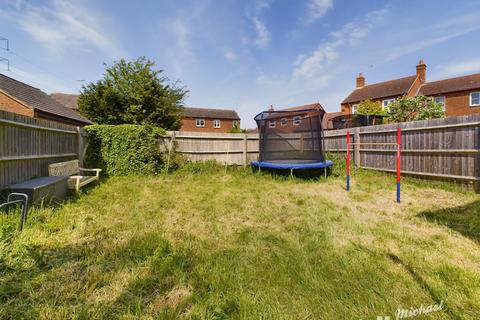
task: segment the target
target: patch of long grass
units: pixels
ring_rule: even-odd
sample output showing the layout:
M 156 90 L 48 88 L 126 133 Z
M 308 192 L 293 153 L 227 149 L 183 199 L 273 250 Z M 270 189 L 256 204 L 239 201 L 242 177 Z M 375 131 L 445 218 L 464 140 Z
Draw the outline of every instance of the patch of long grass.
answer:
M 404 179 L 404 202 L 398 206 L 393 200 L 392 176 L 360 170 L 354 173 L 354 186 L 349 194 L 344 190 L 343 175 L 333 175 L 326 179 L 305 179 L 266 174 L 254 174 L 247 170 L 224 167 L 214 163 L 188 165 L 172 174 L 149 177 L 126 177 L 110 178 L 63 205 L 34 209 L 23 233 L 13 231 L 16 219 L 5 217 L 0 228 L 0 318 L 53 319 L 165 319 L 186 318 L 197 319 L 258 318 L 373 319 L 381 315 L 393 315 L 397 308 L 411 308 L 446 300 L 444 311 L 431 315 L 431 319 L 477 319 L 480 315 L 479 283 L 480 249 L 475 237 L 476 226 L 461 228 L 462 220 L 447 220 L 449 213 L 464 213 L 464 222 L 473 217 L 478 196 L 447 187 L 443 188 Z

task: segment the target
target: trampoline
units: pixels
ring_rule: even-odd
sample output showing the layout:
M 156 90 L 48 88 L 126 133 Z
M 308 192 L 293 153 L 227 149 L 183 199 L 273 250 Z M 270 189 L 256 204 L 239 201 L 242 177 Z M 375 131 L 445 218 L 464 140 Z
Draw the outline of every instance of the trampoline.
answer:
M 262 169 L 289 170 L 291 175 L 293 175 L 294 170 L 306 170 L 323 169 L 326 177 L 328 167 L 332 166 L 333 162 L 325 159 L 322 120 L 325 112 L 318 103 L 317 107 L 307 108 L 294 108 L 277 111 L 271 110 L 262 112 L 255 117 L 259 133 L 259 160 L 251 163 L 254 168 Z

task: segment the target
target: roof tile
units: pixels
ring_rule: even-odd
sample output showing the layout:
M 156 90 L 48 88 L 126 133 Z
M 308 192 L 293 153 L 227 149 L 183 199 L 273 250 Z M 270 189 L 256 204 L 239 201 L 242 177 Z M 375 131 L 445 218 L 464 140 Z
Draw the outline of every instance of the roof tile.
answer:
M 406 94 L 413 84 L 417 77 L 416 75 L 411 76 L 388 81 L 373 84 L 364 86 L 364 87 L 355 89 L 347 98 L 342 101 L 342 103 L 350 103 L 357 102 L 369 99 L 374 99 L 383 98 L 402 95 Z
M 54 115 L 73 120 L 86 124 L 91 124 L 92 122 L 73 110 L 66 107 L 39 89 L 16 80 L 2 74 L 0 74 L 0 90 L 20 101 L 30 108 Z
M 235 110 L 223 109 L 200 108 L 195 108 L 185 107 L 183 113 L 183 117 L 200 118 L 210 118 L 240 120 L 240 118 Z
M 480 89 L 480 73 L 475 74 L 436 81 L 425 83 L 420 89 L 419 94 L 426 95 L 433 95 L 445 93 L 463 91 L 475 89 Z

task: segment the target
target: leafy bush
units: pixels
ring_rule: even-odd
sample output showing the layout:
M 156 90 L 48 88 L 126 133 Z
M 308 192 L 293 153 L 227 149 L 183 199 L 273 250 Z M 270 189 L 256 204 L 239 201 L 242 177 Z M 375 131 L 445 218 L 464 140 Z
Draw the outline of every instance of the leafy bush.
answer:
M 431 119 L 444 117 L 443 105 L 434 102 L 433 98 L 424 96 L 410 97 L 404 96 L 387 105 L 387 114 L 391 122 L 402 122 Z
M 103 169 L 106 175 L 112 176 L 117 175 L 142 174 L 157 174 L 162 170 L 166 155 L 163 156 L 158 144 L 158 139 L 166 132 L 162 129 L 157 127 L 137 125 L 92 125 L 85 127 L 87 138 L 89 143 L 85 160 L 86 165 L 90 167 L 98 167 Z
M 362 101 L 359 105 L 357 110 L 357 114 L 364 115 L 384 115 L 385 113 L 382 109 L 381 104 L 368 99 L 369 100 Z
M 183 87 L 179 87 L 177 82 L 172 83 L 163 75 L 163 71 L 155 69 L 155 63 L 143 57 L 128 61 L 123 59 L 106 68 L 103 78 L 95 83 L 91 83 L 84 86 L 78 100 L 78 111 L 97 124 L 120 124 L 155 125 L 170 130 L 180 129 L 181 124 L 181 114 L 183 110 L 183 102 L 187 92 Z

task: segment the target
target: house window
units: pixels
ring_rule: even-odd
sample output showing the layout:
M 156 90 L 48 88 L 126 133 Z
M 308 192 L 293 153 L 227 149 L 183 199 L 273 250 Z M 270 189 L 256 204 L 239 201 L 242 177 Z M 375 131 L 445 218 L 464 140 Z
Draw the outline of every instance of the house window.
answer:
M 437 96 L 435 97 L 434 98 L 434 102 L 438 104 L 441 104 L 443 108 L 444 112 L 445 110 L 445 96 Z
M 358 110 L 359 104 L 355 104 L 351 106 L 351 112 L 352 114 L 356 114 Z
M 397 99 L 392 98 L 390 99 L 386 99 L 382 101 L 382 109 L 385 109 L 388 105 L 396 100 Z
M 205 119 L 196 119 L 196 127 L 205 127 Z
M 219 119 L 215 119 L 213 122 L 213 127 L 216 128 L 220 128 L 221 124 L 221 121 Z
M 293 125 L 296 126 L 300 125 L 301 123 L 301 118 L 300 116 L 297 116 L 293 117 Z
M 473 92 L 471 93 L 470 94 L 470 106 L 480 106 L 480 92 Z
M 269 123 L 269 128 L 275 128 L 276 124 L 276 121 L 274 120 L 270 120 Z
M 288 120 L 287 118 L 282 118 L 281 121 L 281 126 L 287 126 Z
M 237 120 L 233 120 L 232 125 L 233 128 L 238 128 L 238 121 Z

